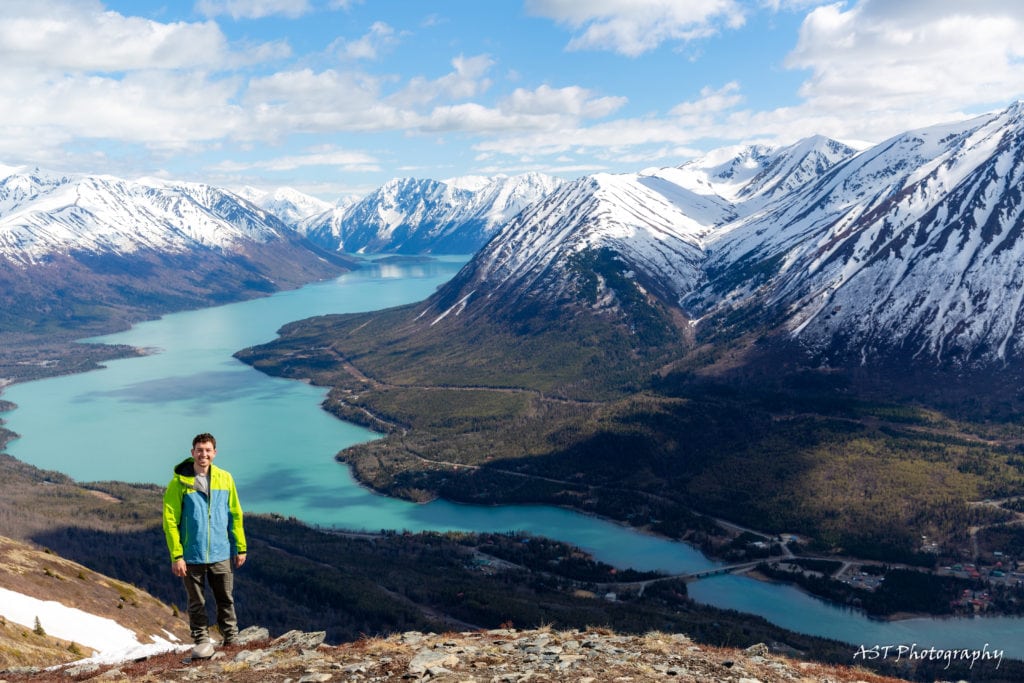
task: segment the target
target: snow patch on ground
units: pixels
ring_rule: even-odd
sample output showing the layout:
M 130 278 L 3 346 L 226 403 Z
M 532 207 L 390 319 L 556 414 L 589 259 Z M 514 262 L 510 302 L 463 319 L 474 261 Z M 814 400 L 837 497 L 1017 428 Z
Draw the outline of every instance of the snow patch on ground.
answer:
M 7 620 L 24 626 L 29 629 L 35 628 L 36 618 L 47 635 L 69 641 L 96 650 L 96 655 L 83 661 L 99 663 L 115 663 L 139 658 L 173 650 L 186 650 L 192 646 L 180 643 L 174 635 L 164 631 L 165 637 L 151 636 L 152 643 L 140 643 L 136 634 L 112 620 L 94 615 L 53 601 L 43 600 L 0 588 L 0 614 Z

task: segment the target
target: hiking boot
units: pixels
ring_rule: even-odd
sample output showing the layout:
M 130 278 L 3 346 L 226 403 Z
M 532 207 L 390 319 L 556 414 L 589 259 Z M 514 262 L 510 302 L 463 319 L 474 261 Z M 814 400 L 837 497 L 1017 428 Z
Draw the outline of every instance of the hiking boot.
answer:
M 208 659 L 213 656 L 215 650 L 211 641 L 204 641 L 203 642 L 197 643 L 192 650 L 191 655 L 192 659 Z

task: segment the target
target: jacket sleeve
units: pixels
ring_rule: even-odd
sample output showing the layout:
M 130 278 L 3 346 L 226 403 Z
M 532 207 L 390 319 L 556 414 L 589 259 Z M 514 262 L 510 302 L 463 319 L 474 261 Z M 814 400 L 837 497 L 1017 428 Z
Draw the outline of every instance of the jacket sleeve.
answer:
M 172 479 L 165 492 L 163 502 L 163 528 L 172 563 L 183 557 L 183 549 L 181 541 L 179 525 L 181 520 L 183 491 L 178 483 L 177 479 Z
M 230 520 L 228 530 L 234 556 L 235 555 L 247 553 L 247 545 L 244 532 L 243 523 L 243 513 L 235 484 L 232 476 L 230 480 L 229 499 L 228 503 Z

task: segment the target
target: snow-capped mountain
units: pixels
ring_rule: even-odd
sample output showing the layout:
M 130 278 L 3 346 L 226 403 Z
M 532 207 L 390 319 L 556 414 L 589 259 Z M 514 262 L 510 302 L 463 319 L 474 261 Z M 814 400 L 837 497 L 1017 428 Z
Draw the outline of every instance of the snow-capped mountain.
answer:
M 289 187 L 282 187 L 270 192 L 251 187 L 245 187 L 237 192 L 238 195 L 275 216 L 287 225 L 293 227 L 299 226 L 304 220 L 335 208 L 335 205 Z
M 645 297 L 651 291 L 674 306 L 705 282 L 706 241 L 721 227 L 738 219 L 781 187 L 795 187 L 815 177 L 812 171 L 854 154 L 854 150 L 824 138 L 815 138 L 777 151 L 762 147 L 734 148 L 729 159 L 720 153 L 673 168 L 650 169 L 634 174 L 597 174 L 565 185 L 541 202 L 532 205 L 507 224 L 447 289 L 444 302 L 458 301 L 462 311 L 478 293 L 483 301 L 500 297 L 504 308 L 515 305 L 515 298 L 553 301 L 576 298 L 585 289 L 593 307 L 616 307 L 624 292 L 608 286 L 610 263 L 603 264 L 604 274 L 595 278 L 585 254 L 602 254 Z M 515 294 L 506 298 L 505 289 Z
M 787 329 L 807 347 L 827 357 L 851 356 L 864 362 L 881 353 L 960 363 L 1003 361 L 1024 356 L 1024 239 L 1024 198 L 1024 105 L 1019 103 L 1006 110 L 962 122 L 912 131 L 892 138 L 844 162 L 794 194 L 721 228 L 710 242 L 709 272 L 719 273 L 691 303 L 703 314 L 717 310 L 724 301 L 785 311 Z
M 478 289 L 485 298 L 500 296 L 506 300 L 542 299 L 553 302 L 582 289 L 581 279 L 592 279 L 588 267 L 579 262 L 580 255 L 608 250 L 614 253 L 625 271 L 631 271 L 650 287 L 665 286 L 664 295 L 677 298 L 697 286 L 702 256 L 701 241 L 717 222 L 732 214 L 729 204 L 716 198 L 693 193 L 656 175 L 617 175 L 601 174 L 570 182 L 542 201 L 533 204 L 508 223 L 458 277 L 459 301 L 465 305 Z M 599 280 L 594 304 L 611 303 Z
M 409 178 L 393 179 L 346 209 L 334 209 L 302 222 L 298 229 L 323 248 L 352 253 L 373 253 L 390 252 L 408 254 L 437 253 L 473 253 L 491 237 L 499 226 L 527 206 L 547 195 L 564 181 L 535 172 L 511 177 L 499 176 L 485 180 L 477 177 L 445 181 Z
M 282 225 L 275 217 L 223 190 L 199 183 L 174 183 L 158 180 L 131 181 L 108 176 L 79 176 L 57 175 L 37 171 L 14 173 L 0 180 L 0 255 L 10 261 L 25 264 L 37 263 L 51 254 L 79 252 L 128 254 L 144 249 L 178 254 L 198 247 L 225 250 L 251 243 L 260 244 L 283 240 Z
M 37 170 L 11 169 L 0 181 L 0 280 L 5 284 L 0 294 L 0 329 L 38 325 L 40 317 L 75 318 L 75 311 L 117 310 L 153 313 L 245 297 L 336 275 L 349 264 L 303 239 L 274 216 L 234 194 L 208 185 L 150 179 L 133 181 L 108 176 L 52 174 Z
M 774 329 L 824 362 L 865 362 L 898 358 L 959 365 L 1024 359 L 1024 103 L 1003 111 L 906 133 L 861 151 L 822 137 L 812 137 L 780 150 L 757 147 L 728 150 L 673 168 L 618 175 L 596 175 L 568 185 L 516 216 L 432 302 L 423 319 L 491 314 L 507 317 L 510 306 L 579 306 L 613 312 L 654 297 L 689 320 L 697 335 L 729 318 L 733 334 Z

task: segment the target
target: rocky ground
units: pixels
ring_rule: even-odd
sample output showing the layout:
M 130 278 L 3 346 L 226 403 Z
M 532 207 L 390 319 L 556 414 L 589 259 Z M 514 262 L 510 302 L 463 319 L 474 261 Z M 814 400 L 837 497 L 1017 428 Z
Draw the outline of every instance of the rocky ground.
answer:
M 0 671 L 0 682 L 33 681 L 134 681 L 155 683 L 169 681 L 287 681 L 292 683 L 414 681 L 446 683 L 536 683 L 541 681 L 584 683 L 666 681 L 697 683 L 888 683 L 898 680 L 877 675 L 863 669 L 804 662 L 772 653 L 767 645 L 759 644 L 743 650 L 698 645 L 682 634 L 653 633 L 641 636 L 620 635 L 601 629 L 570 631 L 505 629 L 443 634 L 408 632 L 384 638 L 370 638 L 337 646 L 324 646 L 324 634 L 293 631 L 271 640 L 265 629 L 251 628 L 242 632 L 239 644 L 219 649 L 209 660 L 192 660 L 187 650 L 113 666 L 84 664 L 46 671 Z

